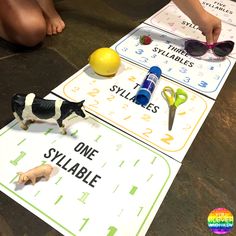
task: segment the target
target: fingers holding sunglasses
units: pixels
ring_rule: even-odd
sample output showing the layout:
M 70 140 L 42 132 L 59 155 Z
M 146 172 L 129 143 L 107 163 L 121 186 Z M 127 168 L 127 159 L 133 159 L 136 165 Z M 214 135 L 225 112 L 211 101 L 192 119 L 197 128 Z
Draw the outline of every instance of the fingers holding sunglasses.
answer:
M 210 45 L 216 42 L 217 42 L 218 39 L 221 32 L 221 20 L 215 16 L 205 11 L 203 16 L 199 19 L 199 22 L 195 22 L 198 24 L 199 28 L 202 32 L 203 35 L 205 35 L 207 43 Z
M 214 28 L 213 31 L 213 42 L 217 42 L 221 32 L 221 25 L 219 26 Z
M 207 44 L 210 45 L 211 45 L 217 42 L 218 39 L 220 35 L 221 31 L 221 26 L 219 25 L 211 25 L 211 26 L 204 29 L 205 31 L 202 33 L 205 35 Z

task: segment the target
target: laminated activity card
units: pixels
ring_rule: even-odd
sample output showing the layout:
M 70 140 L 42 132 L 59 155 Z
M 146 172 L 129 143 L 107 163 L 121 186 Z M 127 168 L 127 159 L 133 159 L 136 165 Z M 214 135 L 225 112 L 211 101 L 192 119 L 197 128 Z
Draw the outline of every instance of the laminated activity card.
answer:
M 179 36 L 145 24 L 141 24 L 112 46 L 123 58 L 146 68 L 149 68 L 154 65 L 159 66 L 162 70 L 163 76 L 177 82 L 209 97 L 216 99 L 216 98 L 220 91 L 235 63 L 235 59 L 229 57 L 219 60 L 214 58 L 210 55 L 206 55 L 207 58 L 201 60 L 188 55 L 184 49 L 184 45 L 185 39 Z M 142 45 L 140 42 L 140 35 L 149 35 L 153 41 L 148 45 Z
M 103 236 L 145 235 L 181 164 L 159 152 L 149 148 L 131 137 L 104 123 L 100 120 L 90 115 L 84 119 L 73 115 L 66 121 L 67 135 L 60 134 L 56 122 L 34 123 L 29 126 L 29 130 L 23 131 L 19 128 L 19 124 L 14 120 L 0 131 L 0 144 L 1 152 L 0 167 L 0 190 L 42 219 L 64 235 L 79 235 L 84 236 L 99 235 Z M 30 184 L 23 185 L 17 184 L 18 178 L 18 172 L 24 172 L 34 167 L 45 163 L 50 164 L 54 168 L 50 180 L 42 179 L 34 185 Z
M 208 11 L 214 15 L 218 17 L 223 21 L 235 27 L 236 25 L 236 18 L 234 17 L 236 12 L 236 3 L 232 1 L 228 0 L 219 0 L 215 1 L 209 0 L 200 0 L 201 3 L 204 8 Z
M 69 101 L 77 101 L 85 99 L 84 105 L 86 110 L 112 125 L 127 133 L 148 145 L 170 156 L 181 163 L 197 133 L 209 112 L 214 102 L 210 99 L 178 84 L 163 77 L 159 81 L 149 103 L 145 106 L 137 105 L 134 100 L 140 85 L 147 74 L 147 70 L 122 59 L 121 66 L 117 74 L 111 79 L 107 79 L 94 73 L 90 66 L 86 66 L 68 79 L 63 83 L 53 90 L 53 93 L 58 95 Z M 188 99 L 185 103 L 178 107 L 175 118 L 172 130 L 168 131 L 168 119 L 169 107 L 162 95 L 162 91 L 165 86 L 171 86 L 175 91 L 179 88 L 183 89 L 188 94 Z
M 181 37 L 184 39 L 197 39 L 202 41 L 206 40 L 204 36 L 197 25 L 194 25 L 188 17 L 172 2 L 166 5 L 166 6 L 146 20 L 145 23 L 173 34 Z M 235 16 L 236 10 L 236 3 L 231 1 L 223 0 L 225 1 L 219 1 L 201 0 L 202 4 L 205 9 L 218 17 L 222 20 L 222 31 L 218 41 L 233 40 L 236 44 L 236 20 Z M 236 58 L 236 46 L 229 56 L 230 57 Z M 211 54 L 206 56 L 206 59 L 211 59 Z

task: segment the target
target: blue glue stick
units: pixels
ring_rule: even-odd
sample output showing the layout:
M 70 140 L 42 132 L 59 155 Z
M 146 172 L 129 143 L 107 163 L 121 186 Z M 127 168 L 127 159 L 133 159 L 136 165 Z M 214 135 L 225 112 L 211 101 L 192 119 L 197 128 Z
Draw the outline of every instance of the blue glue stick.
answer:
M 154 66 L 150 68 L 145 78 L 136 95 L 135 100 L 136 103 L 142 105 L 147 105 L 156 86 L 158 81 L 160 78 L 162 72 L 160 68 L 156 66 Z

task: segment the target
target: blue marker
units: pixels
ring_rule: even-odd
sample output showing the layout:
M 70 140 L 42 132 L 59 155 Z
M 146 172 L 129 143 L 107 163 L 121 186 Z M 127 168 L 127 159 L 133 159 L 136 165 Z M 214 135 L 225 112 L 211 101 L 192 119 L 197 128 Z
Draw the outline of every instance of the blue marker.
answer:
M 139 89 L 136 95 L 135 100 L 137 104 L 143 105 L 147 105 L 156 86 L 156 85 L 160 78 L 162 72 L 160 68 L 156 66 L 154 66 L 150 68 L 147 75 L 146 75 L 145 79 Z

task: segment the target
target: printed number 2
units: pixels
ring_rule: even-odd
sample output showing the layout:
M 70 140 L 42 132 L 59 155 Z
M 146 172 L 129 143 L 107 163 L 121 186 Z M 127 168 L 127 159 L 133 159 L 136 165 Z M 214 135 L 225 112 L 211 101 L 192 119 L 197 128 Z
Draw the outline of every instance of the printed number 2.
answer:
M 165 134 L 167 137 L 161 139 L 161 141 L 162 141 L 169 145 L 170 143 L 170 141 L 174 140 L 173 136 L 169 135 L 170 134 Z
M 143 135 L 149 138 L 149 134 L 150 134 L 154 131 L 152 129 L 148 128 L 146 128 L 146 132 L 143 133 Z
M 93 104 L 89 104 L 89 106 L 95 108 L 99 108 L 97 106 L 99 103 L 100 102 L 96 100 L 95 99 Z
M 99 89 L 95 88 L 91 91 L 87 93 L 89 94 L 88 95 L 92 96 L 93 97 L 94 97 L 100 92 Z

